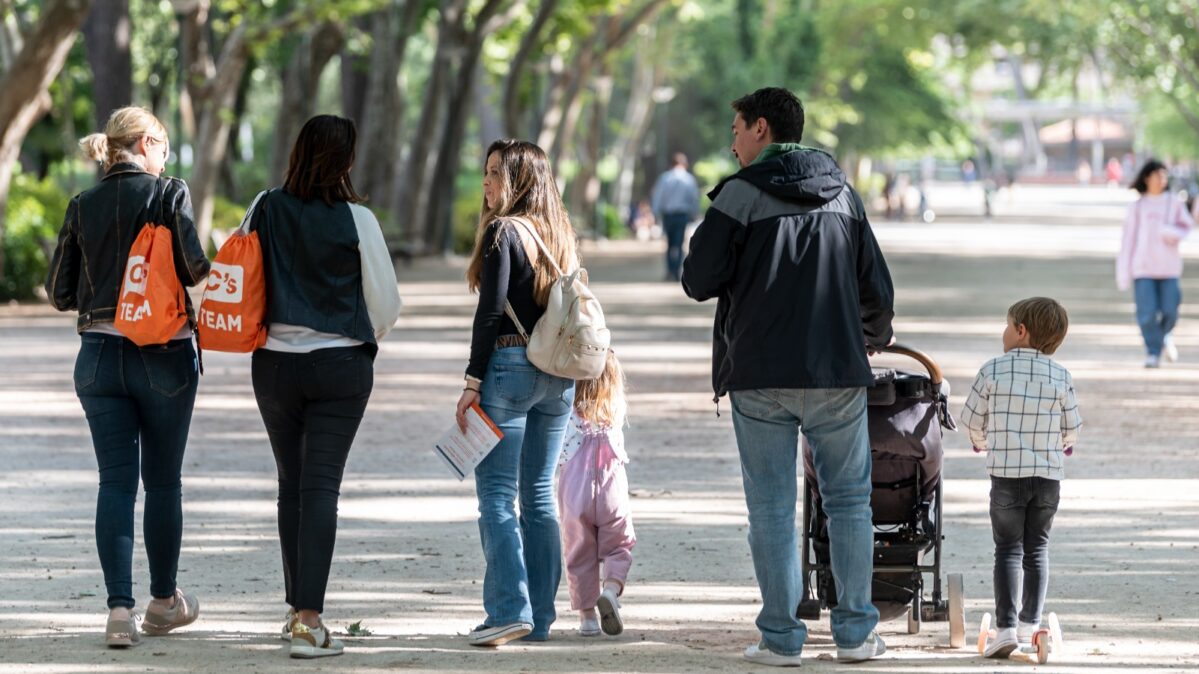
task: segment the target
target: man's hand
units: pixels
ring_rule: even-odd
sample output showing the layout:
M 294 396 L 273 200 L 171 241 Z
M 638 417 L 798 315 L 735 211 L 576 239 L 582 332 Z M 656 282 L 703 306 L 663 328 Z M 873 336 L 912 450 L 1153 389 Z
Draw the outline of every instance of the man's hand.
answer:
M 866 346 L 868 356 L 873 356 L 881 352 L 875 349 L 878 347 L 874 347 L 867 343 Z M 888 343 L 884 346 L 888 347 L 892 346 L 897 342 L 893 334 Z

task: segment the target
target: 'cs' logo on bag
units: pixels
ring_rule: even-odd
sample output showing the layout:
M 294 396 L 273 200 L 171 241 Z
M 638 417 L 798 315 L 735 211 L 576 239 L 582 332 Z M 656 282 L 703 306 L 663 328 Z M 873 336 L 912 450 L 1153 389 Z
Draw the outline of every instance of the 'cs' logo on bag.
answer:
M 145 256 L 129 256 L 128 258 L 123 287 L 122 297 L 127 294 L 132 293 L 136 293 L 142 295 L 146 294 L 146 288 L 148 272 L 148 266 L 146 263 Z
M 228 265 L 213 261 L 206 288 L 205 300 L 227 303 L 240 303 L 242 299 L 244 283 L 244 267 L 240 265 Z

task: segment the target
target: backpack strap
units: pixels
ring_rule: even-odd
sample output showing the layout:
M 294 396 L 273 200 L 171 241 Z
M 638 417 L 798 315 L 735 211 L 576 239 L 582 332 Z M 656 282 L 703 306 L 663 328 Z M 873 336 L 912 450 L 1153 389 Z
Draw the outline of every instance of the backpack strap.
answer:
M 519 224 L 528 232 L 529 232 L 542 252 L 560 277 L 565 275 L 546 245 L 529 221 L 520 217 L 508 216 L 507 219 Z
M 247 210 L 242 222 L 238 229 L 240 231 L 244 234 L 248 234 L 251 232 L 249 227 L 257 206 L 262 199 L 267 195 L 270 190 L 264 190 L 256 196 Z
M 159 214 L 158 221 L 154 224 L 165 226 L 166 224 L 164 214 L 165 190 L 164 181 L 161 176 L 157 176 L 155 191 L 159 207 Z

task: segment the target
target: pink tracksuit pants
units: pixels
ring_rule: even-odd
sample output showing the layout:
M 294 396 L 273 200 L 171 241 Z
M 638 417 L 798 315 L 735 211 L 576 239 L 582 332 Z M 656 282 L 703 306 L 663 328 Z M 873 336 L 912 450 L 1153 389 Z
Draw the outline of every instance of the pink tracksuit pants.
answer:
M 632 560 L 631 551 L 636 541 L 632 522 L 625 465 L 627 460 L 613 450 L 604 432 L 584 436 L 581 447 L 564 465 L 559 478 L 557 494 L 561 520 L 563 546 L 572 610 L 580 610 L 594 608 L 602 590 L 602 580 L 618 580 L 623 588 Z

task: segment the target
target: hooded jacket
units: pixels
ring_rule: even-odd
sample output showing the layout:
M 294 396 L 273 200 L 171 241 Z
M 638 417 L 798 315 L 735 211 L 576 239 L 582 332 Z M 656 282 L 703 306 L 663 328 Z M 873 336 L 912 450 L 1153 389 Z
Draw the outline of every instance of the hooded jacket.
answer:
M 718 297 L 713 337 L 713 387 L 718 398 L 728 391 L 767 388 L 852 388 L 873 384 L 866 348 L 886 345 L 892 337 L 893 287 L 888 268 L 871 230 L 862 202 L 831 155 L 816 149 L 802 148 L 773 153 L 720 182 L 708 195 L 713 201 L 692 239 L 681 277 L 687 295 L 699 302 Z

